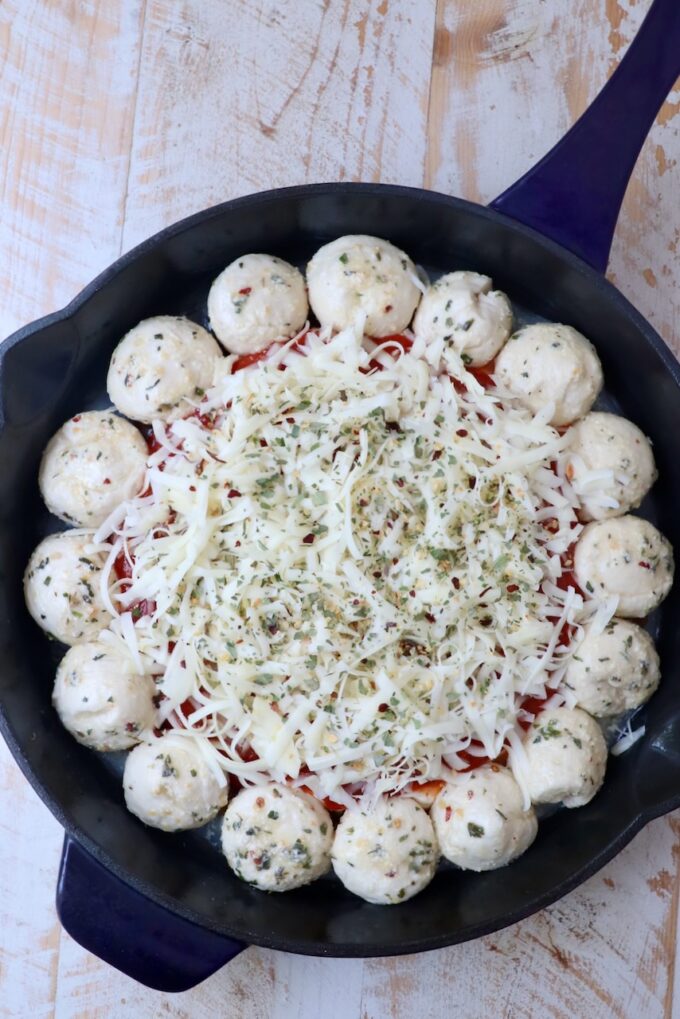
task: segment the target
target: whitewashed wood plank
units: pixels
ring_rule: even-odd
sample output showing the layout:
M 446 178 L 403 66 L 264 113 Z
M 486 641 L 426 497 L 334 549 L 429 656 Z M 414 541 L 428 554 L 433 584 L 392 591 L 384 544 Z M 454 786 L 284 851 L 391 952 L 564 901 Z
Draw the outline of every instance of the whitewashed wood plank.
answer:
M 238 194 L 309 181 L 360 179 L 421 185 L 426 141 L 424 126 L 429 82 L 435 4 L 408 0 L 385 0 L 371 5 L 355 0 L 333 2 L 278 0 L 197 3 L 172 0 L 149 0 L 124 237 L 127 248 L 167 223 Z
M 90 957 L 68 937 L 62 943 L 60 962 L 59 993 L 54 1019 L 154 1019 L 161 1014 L 176 1019 L 212 1019 L 216 1016 L 227 1015 L 232 1019 L 352 1019 L 361 1015 L 363 961 L 307 958 L 253 948 L 247 950 L 218 973 L 191 991 L 170 996 L 143 988 Z
M 71 0 L 57 4 L 31 0 L 8 0 L 0 5 L 0 199 L 2 206 L 0 225 L 0 337 L 32 318 L 62 306 L 119 254 L 136 84 L 143 0 Z
M 62 830 L 18 770 L 4 742 L 0 741 L 0 1014 L 4 1017 L 52 1017 L 56 983 L 60 930 L 54 907 L 54 899 Z
M 610 0 L 605 4 L 593 4 L 588 0 L 554 0 L 550 3 L 537 3 L 532 0 L 479 0 L 475 5 L 439 0 L 429 118 L 429 143 L 426 174 L 426 186 L 487 202 L 518 178 L 562 136 L 595 96 L 632 39 L 650 5 L 649 0 Z M 660 113 L 641 154 L 624 203 L 612 251 L 609 276 L 659 330 L 671 347 L 680 353 L 680 229 L 676 216 L 677 202 L 680 112 L 680 82 Z
M 59 4 L 11 0 L 0 5 L 0 200 L 3 206 L 0 221 L 0 336 L 8 333 L 27 320 L 62 305 L 119 252 L 141 26 L 141 0 L 126 3 L 85 0 Z M 60 932 L 54 906 L 55 885 L 62 836 L 60 828 L 20 774 L 3 743 L 0 754 L 0 1013 L 4 1016 L 49 1016 L 53 1015 Z

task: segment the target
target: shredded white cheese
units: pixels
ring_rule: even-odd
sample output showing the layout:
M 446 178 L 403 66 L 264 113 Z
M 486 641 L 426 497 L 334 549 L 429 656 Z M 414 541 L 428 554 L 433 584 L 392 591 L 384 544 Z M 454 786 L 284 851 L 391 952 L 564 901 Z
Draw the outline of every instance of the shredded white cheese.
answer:
M 200 414 L 153 428 L 161 449 L 149 458 L 147 493 L 111 516 L 114 542 L 101 587 L 108 586 L 115 556 L 122 547 L 132 563 L 132 581 L 115 585 L 112 597 L 120 613 L 110 626 L 160 684 L 163 717 L 198 740 L 215 767 L 252 783 L 287 779 L 347 805 L 358 788 L 371 795 L 399 791 L 415 778 L 435 779 L 468 765 L 462 751 L 494 758 L 511 744 L 511 765 L 518 760 L 522 698 L 555 696 L 571 651 L 560 638 L 568 625 L 577 633 L 597 605 L 559 587 L 563 557 L 578 536 L 577 498 L 563 476 L 565 439 L 556 429 L 497 392 L 487 392 L 462 365 L 457 385 L 417 352 L 395 351 L 393 344 L 365 344 L 360 331 L 349 329 L 334 336 L 308 334 L 303 351 L 279 350 L 254 367 L 231 374 L 234 358 L 225 358 L 223 375 L 200 405 Z M 131 611 L 142 600 L 156 607 L 131 625 Z

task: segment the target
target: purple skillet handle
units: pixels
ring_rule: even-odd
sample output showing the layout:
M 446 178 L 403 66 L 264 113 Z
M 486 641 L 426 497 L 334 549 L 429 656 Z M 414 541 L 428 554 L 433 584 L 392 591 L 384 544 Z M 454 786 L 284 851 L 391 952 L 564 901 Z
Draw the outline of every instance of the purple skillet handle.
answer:
M 184 991 L 203 981 L 242 951 L 247 946 L 187 921 L 151 901 L 115 876 L 70 838 L 65 836 L 57 890 L 57 909 L 62 926 L 84 948 L 140 983 L 154 989 L 169 992 Z
M 615 226 L 628 181 L 643 143 L 663 102 L 680 74 L 680 0 L 654 0 L 642 26 L 616 70 L 592 104 L 570 130 L 539 163 L 491 203 L 492 207 L 537 230 L 573 252 L 603 273 L 606 268 Z

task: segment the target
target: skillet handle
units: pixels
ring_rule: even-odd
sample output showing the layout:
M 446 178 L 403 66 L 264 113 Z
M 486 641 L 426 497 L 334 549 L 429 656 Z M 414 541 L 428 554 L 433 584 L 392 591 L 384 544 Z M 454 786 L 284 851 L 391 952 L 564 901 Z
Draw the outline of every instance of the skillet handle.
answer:
M 244 944 L 219 935 L 184 919 L 153 902 L 116 877 L 67 835 L 64 842 L 57 889 L 57 909 L 62 927 L 85 949 L 145 986 L 165 992 L 185 991 L 206 979 L 246 948 Z
M 615 72 L 590 106 L 564 137 L 535 166 L 491 203 L 492 207 L 537 230 L 578 255 L 600 272 L 606 269 L 615 227 L 627 184 L 644 141 L 662 104 L 680 73 L 680 0 L 654 0 L 644 21 Z

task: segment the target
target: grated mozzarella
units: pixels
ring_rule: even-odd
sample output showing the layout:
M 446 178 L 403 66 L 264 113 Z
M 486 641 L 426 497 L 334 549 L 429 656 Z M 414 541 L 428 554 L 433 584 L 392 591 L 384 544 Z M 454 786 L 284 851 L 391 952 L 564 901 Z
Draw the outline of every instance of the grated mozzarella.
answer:
M 194 415 L 153 430 L 161 448 L 148 459 L 147 495 L 128 501 L 110 520 L 113 542 L 102 581 L 108 590 L 115 556 L 124 548 L 132 561 L 132 579 L 109 588 L 119 613 L 110 628 L 160 685 L 162 718 L 200 743 L 211 766 L 249 783 L 286 779 L 348 806 L 359 791 L 369 798 L 402 790 L 416 775 L 431 780 L 468 765 L 461 752 L 494 758 L 510 745 L 510 762 L 521 784 L 521 702 L 527 696 L 565 701 L 557 691 L 571 651 L 559 641 L 565 625 L 579 630 L 594 612 L 603 627 L 612 611 L 559 586 L 561 558 L 578 536 L 577 497 L 563 475 L 565 438 L 546 421 L 481 386 L 461 362 L 458 386 L 416 351 L 394 351 L 394 344 L 364 342 L 360 326 L 335 334 L 297 336 L 251 368 L 231 374 L 235 357 L 225 357 L 223 372 Z M 143 600 L 156 608 L 132 624 L 132 608 Z M 242 759 L 245 747 L 254 750 L 258 760 Z

